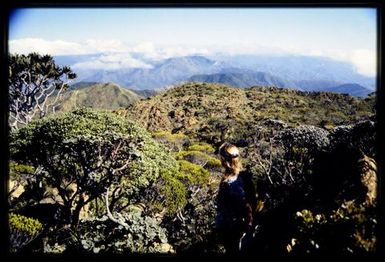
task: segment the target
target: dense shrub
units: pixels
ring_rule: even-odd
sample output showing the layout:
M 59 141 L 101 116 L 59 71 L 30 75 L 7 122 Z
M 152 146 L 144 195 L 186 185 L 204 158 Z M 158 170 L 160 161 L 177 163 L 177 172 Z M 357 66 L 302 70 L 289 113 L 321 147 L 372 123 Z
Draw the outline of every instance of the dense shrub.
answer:
M 36 184 L 46 183 L 49 187 L 56 188 L 66 208 L 71 211 L 73 224 L 77 223 L 80 211 L 86 204 L 97 198 L 111 186 L 120 187 L 119 196 L 112 196 L 123 202 L 139 192 L 141 188 L 145 188 L 154 183 L 164 170 L 177 170 L 177 162 L 167 154 L 164 147 L 153 140 L 148 132 L 123 118 L 112 113 L 101 111 L 94 111 L 90 109 L 79 109 L 72 112 L 40 120 L 32 123 L 28 126 L 12 133 L 10 142 L 11 152 L 11 158 L 23 163 L 29 164 L 39 169 L 35 176 Z M 111 201 L 119 206 L 119 202 L 112 199 Z M 68 191 L 71 186 L 74 190 Z
M 167 242 L 166 230 L 159 226 L 159 222 L 150 216 L 145 216 L 139 211 L 132 210 L 122 215 L 123 220 L 128 224 L 128 228 L 110 221 L 106 216 L 99 218 L 92 218 L 84 220 L 80 223 L 79 228 L 76 232 L 73 232 L 75 237 L 72 243 L 71 249 L 76 248 L 80 251 L 88 253 L 121 253 L 125 254 L 136 253 L 164 253 L 173 252 L 172 248 Z
M 355 201 L 345 201 L 338 207 L 326 213 L 314 213 L 310 210 L 305 209 L 301 211 L 296 212 L 293 223 L 295 226 L 291 241 L 287 246 L 287 252 L 295 254 L 302 254 L 306 253 L 315 254 L 350 254 L 361 255 L 370 252 L 374 252 L 376 247 L 376 235 L 374 234 L 377 223 L 375 217 L 375 209 L 363 203 L 355 203 Z
M 20 215 L 12 213 L 9 214 L 10 243 L 10 251 L 15 252 L 21 249 L 37 237 L 41 233 L 43 229 L 43 225 L 38 220 Z
M 153 138 L 157 141 L 163 144 L 168 148 L 173 151 L 180 151 L 184 146 L 189 144 L 190 143 L 189 139 L 186 135 L 178 133 L 176 134 L 172 134 L 171 132 L 163 131 L 156 131 L 158 132 L 153 132 Z

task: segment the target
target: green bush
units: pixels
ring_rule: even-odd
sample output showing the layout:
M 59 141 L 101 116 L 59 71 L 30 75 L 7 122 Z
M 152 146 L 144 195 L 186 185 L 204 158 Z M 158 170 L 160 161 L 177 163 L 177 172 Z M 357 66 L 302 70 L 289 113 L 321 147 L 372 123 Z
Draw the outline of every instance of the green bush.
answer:
M 188 147 L 188 151 L 198 151 L 210 153 L 214 153 L 215 149 L 212 146 L 212 145 L 202 142 L 200 143 L 195 143 L 191 145 Z
M 200 166 L 194 164 L 190 162 L 183 160 L 178 160 L 179 172 L 170 171 L 166 171 L 162 173 L 161 178 L 158 183 L 158 190 L 160 194 L 157 197 L 156 195 L 158 208 L 167 208 L 167 212 L 170 214 L 174 214 L 186 205 L 188 201 L 189 194 L 189 190 L 193 187 L 197 186 L 204 187 L 208 182 L 210 176 L 209 172 Z
M 170 141 L 174 141 L 184 139 L 188 137 L 184 134 L 178 133 L 173 134 L 167 131 L 157 131 L 153 133 L 154 138 L 164 138 Z
M 21 164 L 14 161 L 9 161 L 9 184 L 8 199 L 11 208 L 18 206 L 26 205 L 24 203 L 30 201 L 34 198 L 29 195 L 28 199 L 17 199 L 21 196 L 23 196 L 24 188 L 27 187 L 30 182 L 30 178 L 33 174 L 35 170 L 32 166 L 28 165 Z M 39 192 L 34 191 L 37 193 Z
M 121 214 L 113 213 L 113 216 L 121 218 L 119 219 L 128 225 L 126 227 L 111 220 L 106 215 L 95 218 L 88 218 L 81 221 L 77 229 L 68 231 L 65 239 L 52 239 L 47 245 L 46 252 L 56 252 L 59 246 L 61 251 L 88 254 L 101 254 L 105 253 L 120 254 L 163 253 L 173 252 L 172 248 L 168 243 L 167 237 L 165 229 L 160 226 L 158 221 L 154 218 L 144 214 L 140 210 L 131 209 L 131 211 Z
M 145 130 L 128 121 L 122 117 L 110 112 L 82 108 L 69 113 L 58 115 L 33 122 L 30 125 L 10 134 L 11 159 L 37 167 L 42 168 L 40 173 L 36 175 L 36 183 L 46 183 L 51 187 L 57 189 L 67 209 L 72 211 L 73 224 L 77 223 L 80 210 L 86 203 L 98 198 L 112 185 L 119 186 L 121 190 L 118 197 L 123 201 L 133 198 L 143 189 L 152 185 L 165 170 L 177 170 L 177 163 L 167 152 L 164 147 L 152 139 L 150 134 Z M 75 197 L 67 195 L 67 189 L 69 185 L 76 185 Z M 116 201 L 116 206 L 120 203 Z
M 221 166 L 221 163 L 219 159 L 212 157 L 205 153 L 200 151 L 181 151 L 177 153 L 176 158 L 178 160 L 186 160 L 195 164 L 199 165 L 203 167 L 206 167 L 206 165 L 213 168 L 217 167 L 217 168 Z
M 200 166 L 184 160 L 178 160 L 178 162 L 180 169 L 180 174 L 184 174 L 179 176 L 179 180 L 184 180 L 185 184 L 190 185 L 188 186 L 196 184 L 203 185 L 207 183 L 210 175 L 210 173 L 202 167 Z
M 36 238 L 43 230 L 43 226 L 38 220 L 20 215 L 12 213 L 10 213 L 9 216 L 10 240 L 10 252 L 16 252 Z
M 10 161 L 9 165 L 10 175 L 10 179 L 19 179 L 21 175 L 26 174 L 33 174 L 34 170 L 33 166 L 21 164 L 13 161 Z
M 183 181 L 185 175 L 178 173 L 176 177 L 173 173 L 166 171 L 161 176 L 160 196 L 157 195 L 158 203 L 162 203 L 161 206 L 167 208 L 167 212 L 170 214 L 174 214 L 181 208 L 186 205 L 187 201 L 187 187 L 183 184 L 182 179 Z
M 171 132 L 165 131 L 157 131 L 152 134 L 154 139 L 159 142 L 163 144 L 168 148 L 173 151 L 179 151 L 187 144 L 189 144 L 189 139 L 186 135 L 179 133 L 172 134 Z
M 293 223 L 295 227 L 295 232 L 291 241 L 287 246 L 288 251 L 298 254 L 306 253 L 311 254 L 367 254 L 367 252 L 374 252 L 376 245 L 376 237 L 375 233 L 376 223 L 375 217 L 373 214 L 374 208 L 362 203 L 358 204 L 353 201 L 345 201 L 337 208 L 325 213 L 315 213 L 310 210 L 305 209 L 296 213 Z

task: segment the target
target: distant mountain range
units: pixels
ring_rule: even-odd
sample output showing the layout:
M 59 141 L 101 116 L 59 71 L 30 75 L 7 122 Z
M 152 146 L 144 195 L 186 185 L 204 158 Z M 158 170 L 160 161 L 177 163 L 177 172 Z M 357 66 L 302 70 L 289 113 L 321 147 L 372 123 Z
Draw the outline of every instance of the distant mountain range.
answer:
M 349 84 L 344 84 L 329 88 L 326 88 L 321 91 L 340 93 L 347 93 L 353 96 L 365 97 L 366 96 L 373 92 L 372 90 L 368 90 L 368 89 L 358 84 L 352 83 L 347 83 Z
M 361 75 L 357 73 L 351 64 L 322 57 L 298 56 L 234 55 L 218 55 L 209 57 L 201 56 L 190 56 L 176 57 L 160 60 L 143 59 L 139 56 L 135 57 L 148 66 L 142 68 L 111 68 L 106 65 L 105 69 L 78 66 L 85 62 L 89 64 L 96 63 L 104 63 L 106 59 L 101 59 L 102 54 L 80 56 L 58 56 L 54 58 L 59 65 L 70 65 L 78 75 L 76 82 L 113 82 L 133 90 L 159 90 L 188 81 L 207 82 L 215 82 L 222 83 L 237 87 L 264 86 L 273 86 L 298 89 L 304 91 L 326 91 L 350 94 L 356 96 L 365 96 L 375 90 L 375 78 Z
M 263 72 L 257 72 L 255 73 L 222 73 L 207 75 L 195 75 L 189 78 L 189 80 L 195 82 L 218 83 L 229 85 L 231 86 L 245 88 L 255 86 L 272 86 L 286 88 L 297 89 L 303 91 L 319 91 L 349 94 L 353 96 L 365 97 L 374 91 L 372 91 L 358 84 L 350 83 L 339 85 L 338 83 L 330 82 L 325 82 L 309 81 L 306 83 L 295 83 L 287 81 Z
M 253 86 L 268 86 L 285 87 L 289 88 L 290 87 L 295 87 L 291 83 L 280 78 L 263 72 L 250 72 L 242 73 L 230 72 L 228 73 L 205 74 L 199 75 L 195 75 L 189 78 L 189 81 L 198 82 L 216 83 L 220 83 L 236 87 L 241 87 L 245 88 Z

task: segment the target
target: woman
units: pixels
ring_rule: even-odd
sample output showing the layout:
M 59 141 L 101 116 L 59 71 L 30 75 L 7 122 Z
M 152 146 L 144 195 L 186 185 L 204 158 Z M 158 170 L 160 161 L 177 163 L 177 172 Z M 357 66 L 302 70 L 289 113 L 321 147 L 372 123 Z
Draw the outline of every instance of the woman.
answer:
M 222 164 L 225 169 L 219 188 L 217 200 L 217 210 L 216 227 L 223 243 L 227 254 L 233 254 L 244 250 L 242 246 L 242 238 L 253 229 L 253 217 L 256 204 L 256 199 L 255 188 L 251 178 L 251 174 L 241 170 L 242 168 L 238 148 L 230 143 L 224 143 L 219 149 L 219 156 L 220 154 Z

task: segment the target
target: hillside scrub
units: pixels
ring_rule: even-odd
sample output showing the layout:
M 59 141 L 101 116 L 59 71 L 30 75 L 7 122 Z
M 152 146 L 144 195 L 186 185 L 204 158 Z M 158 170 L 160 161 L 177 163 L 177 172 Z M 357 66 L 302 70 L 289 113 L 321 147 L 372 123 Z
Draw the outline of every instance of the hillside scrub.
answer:
M 295 90 L 270 87 L 256 87 L 241 89 L 218 84 L 194 83 L 188 83 L 168 90 L 163 94 L 139 102 L 128 107 L 127 112 L 129 118 L 151 131 L 163 130 L 175 133 L 182 133 L 210 143 L 217 143 L 221 140 L 238 138 L 245 139 L 252 134 L 254 127 L 269 119 L 281 120 L 293 127 L 304 124 L 322 127 L 327 124 L 334 126 L 352 123 L 360 120 L 364 120 L 374 116 L 374 106 L 373 99 L 366 99 L 325 92 L 304 92 Z
M 12 178 L 26 189 L 19 197 L 10 197 L 13 212 L 21 214 L 25 206 L 36 208 L 44 204 L 47 209 L 47 196 L 55 200 L 54 220 L 48 223 L 41 221 L 50 231 L 42 233 L 45 252 L 116 253 L 129 254 L 136 253 L 223 254 L 223 247 L 218 243 L 215 229 L 216 201 L 217 191 L 223 169 L 216 153 L 219 145 L 226 140 L 240 147 L 243 168 L 251 172 L 257 193 L 256 223 L 260 227 L 250 245 L 250 256 L 270 255 L 337 254 L 364 254 L 376 251 L 377 231 L 377 177 L 375 137 L 374 109 L 373 98 L 364 99 L 322 92 L 304 92 L 267 87 L 256 87 L 248 89 L 237 89 L 222 85 L 190 83 L 174 88 L 132 105 L 121 114 L 111 112 L 83 109 L 30 123 L 27 127 L 11 133 Z M 62 224 L 71 224 L 69 229 Z
M 129 89 L 124 88 L 112 83 L 91 83 L 90 85 L 83 87 L 72 87 L 64 91 L 62 94 L 60 102 L 56 107 L 56 111 L 63 112 L 69 112 L 82 107 L 86 107 L 98 109 L 115 109 L 124 108 L 138 101 L 143 98 Z M 52 110 L 50 110 L 46 113 L 52 113 Z M 52 99 L 48 99 L 49 103 Z
M 360 161 L 366 157 L 376 158 L 375 147 L 375 132 L 374 123 L 369 120 L 375 118 L 373 100 L 323 92 L 304 92 L 267 87 L 258 87 L 247 89 L 236 89 L 214 84 L 187 84 L 169 90 L 164 94 L 136 104 L 128 109 L 128 116 L 146 127 L 191 137 L 190 142 L 194 140 L 207 142 L 215 149 L 224 141 L 229 141 L 241 147 L 244 167 L 252 172 L 258 195 L 257 220 L 262 229 L 255 239 L 253 255 L 262 254 L 310 254 L 343 252 L 357 254 L 373 249 L 376 237 L 375 202 L 367 206 L 362 201 L 374 194 L 372 182 L 367 182 L 361 177 L 369 177 L 366 181 L 376 181 L 373 175 L 366 176 L 360 168 Z M 314 228 L 301 222 L 296 214 L 305 209 L 320 216 L 328 216 L 339 212 L 343 217 L 324 220 L 323 226 Z M 198 164 L 206 163 L 200 147 L 191 146 L 186 149 L 179 149 L 176 154 L 176 158 L 192 161 Z M 174 224 L 173 238 L 180 252 L 191 252 L 194 248 L 193 241 L 182 241 L 180 235 L 188 236 L 182 228 Z M 357 210 L 361 216 L 368 216 L 368 220 L 356 220 L 352 211 L 338 211 L 353 200 L 355 203 L 351 210 Z M 151 118 L 151 114 L 138 115 L 136 111 L 147 107 L 148 102 L 156 111 L 156 118 Z M 207 243 L 202 248 L 206 250 L 219 250 Z M 367 228 L 365 235 L 360 231 L 355 231 L 355 228 Z M 340 232 L 334 236 L 327 233 L 333 230 Z M 215 192 L 211 192 L 211 198 L 215 199 Z M 337 248 L 331 246 L 339 241 Z M 309 236 L 314 233 L 318 238 Z M 315 250 L 315 245 L 322 246 Z M 308 244 L 314 247 L 309 249 Z

